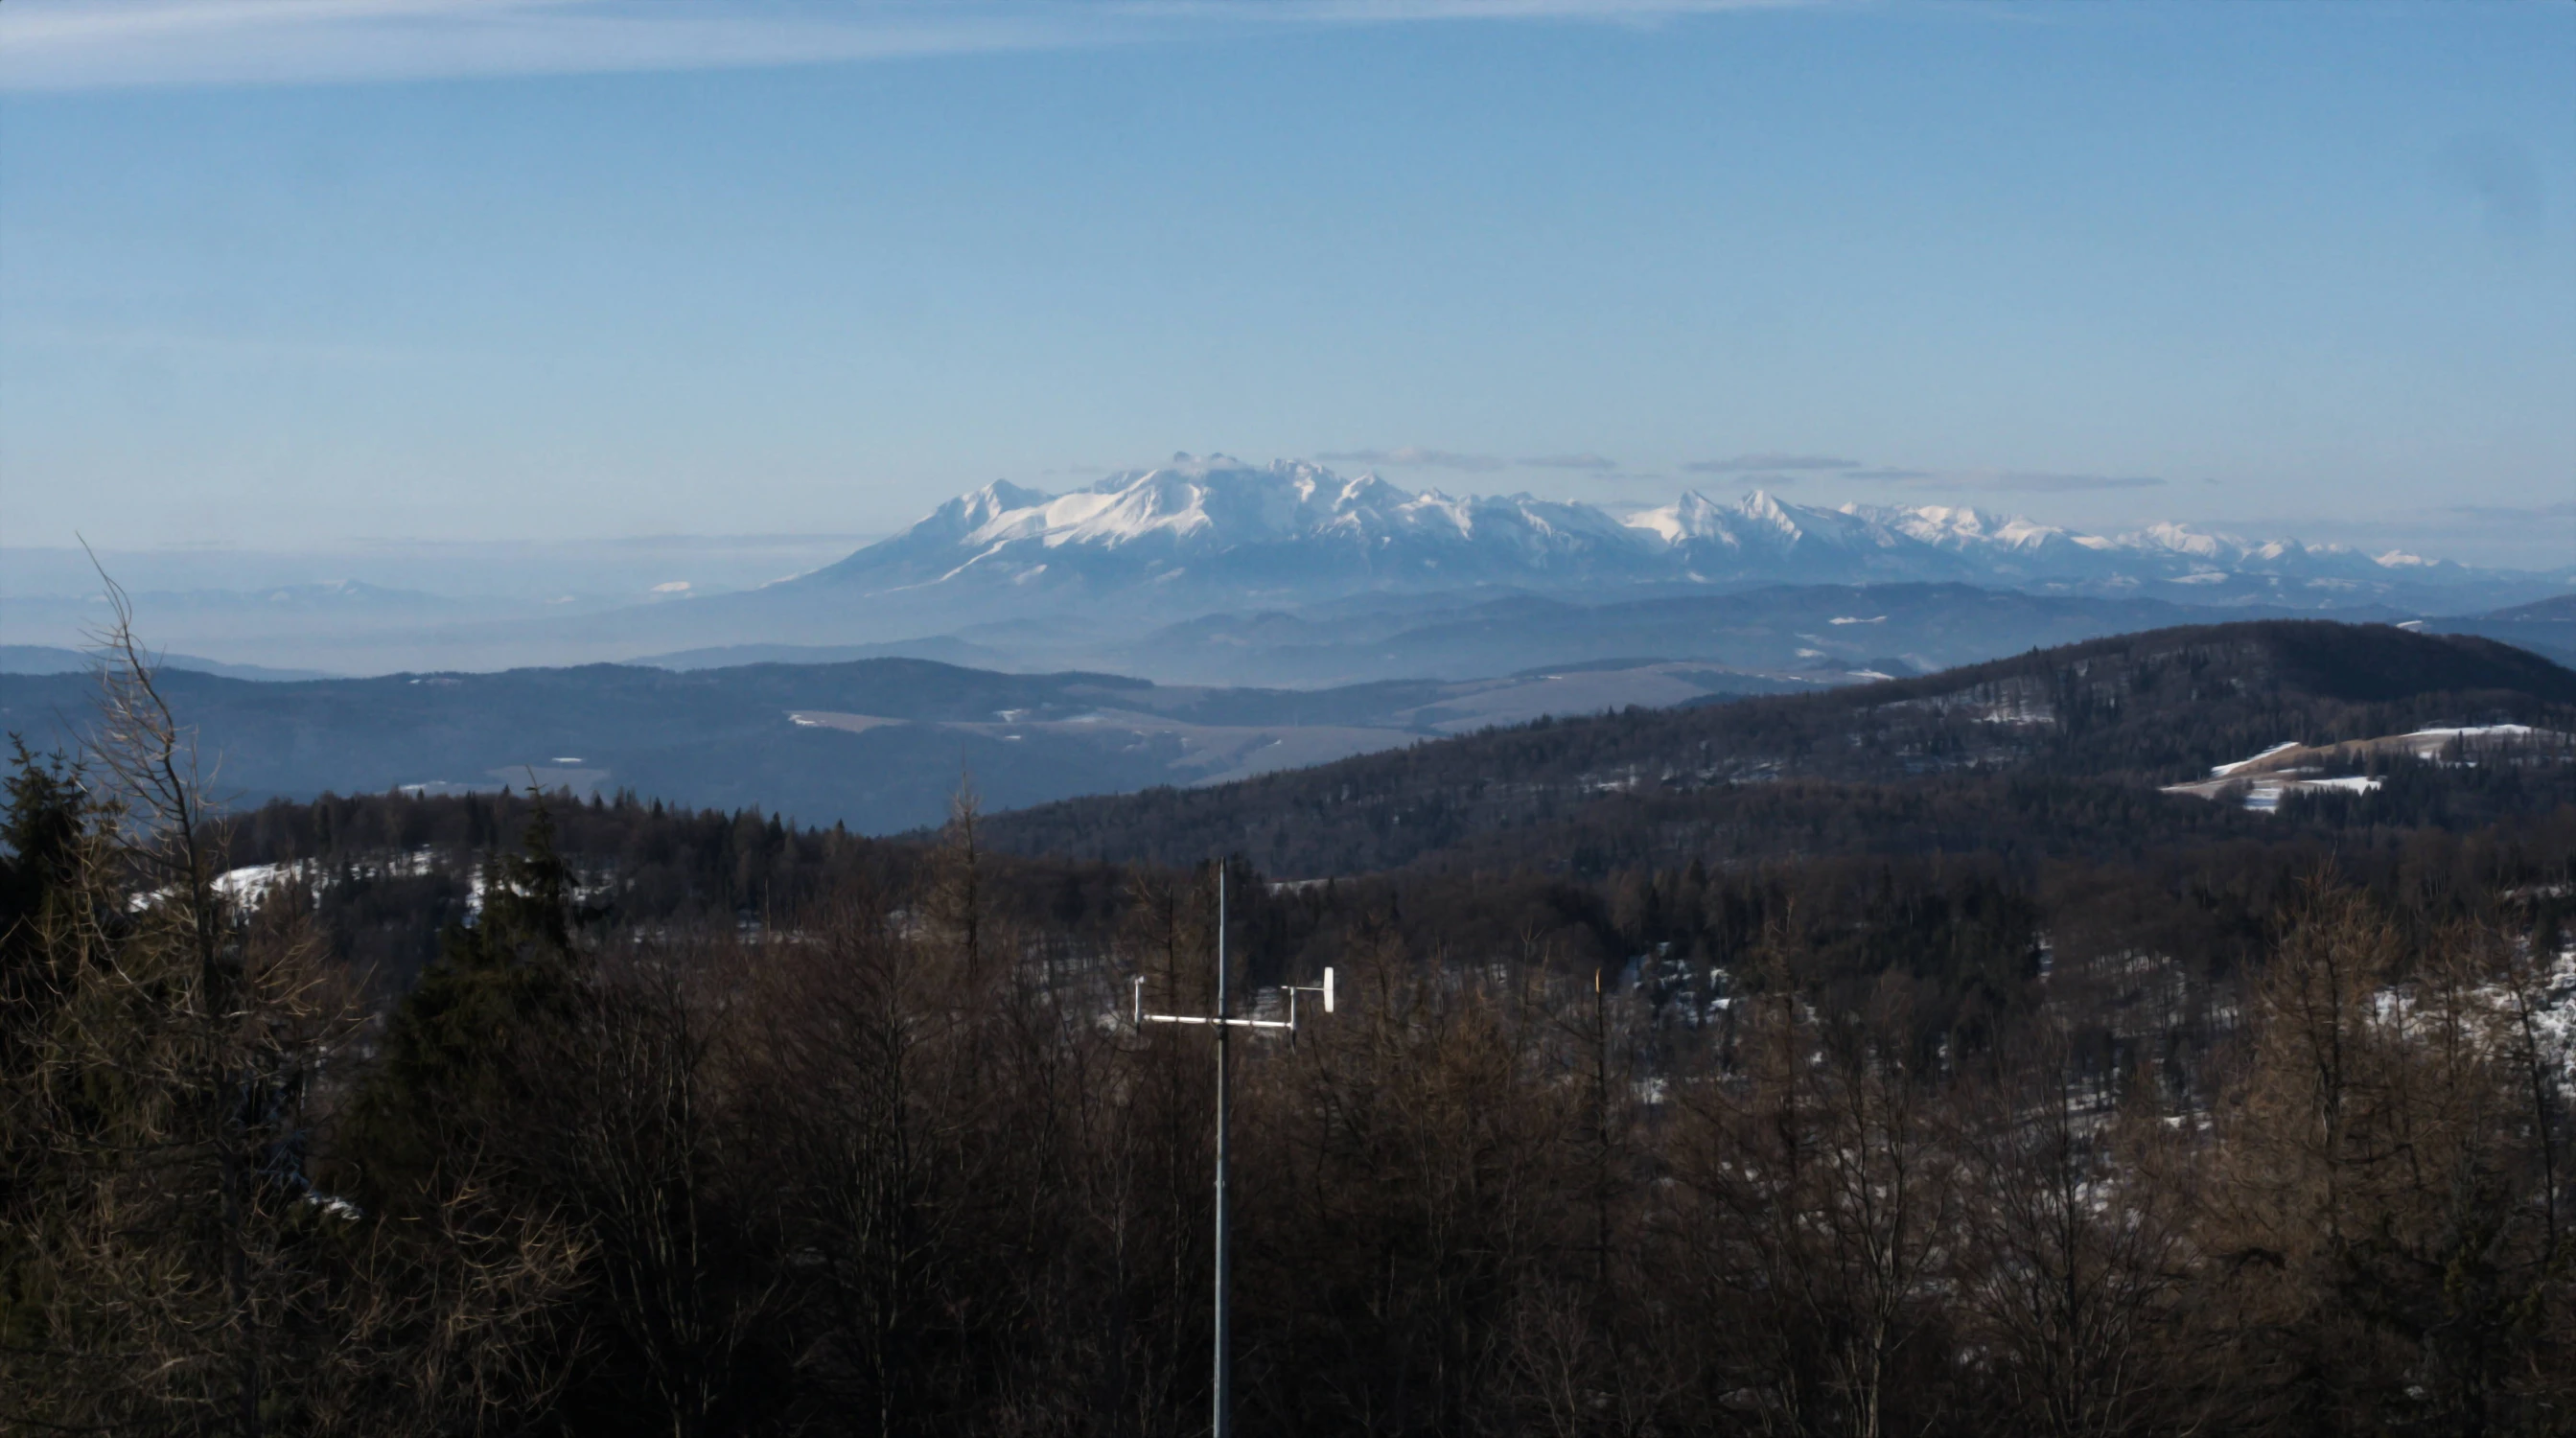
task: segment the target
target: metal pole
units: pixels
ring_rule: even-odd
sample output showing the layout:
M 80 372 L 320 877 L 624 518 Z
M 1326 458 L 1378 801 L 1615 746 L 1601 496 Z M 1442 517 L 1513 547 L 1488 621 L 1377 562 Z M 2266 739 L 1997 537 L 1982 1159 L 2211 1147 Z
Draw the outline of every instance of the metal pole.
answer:
M 1226 865 L 1221 862 L 1219 877 L 1219 913 L 1217 934 L 1216 1029 L 1217 1067 L 1214 1252 L 1214 1316 L 1213 1438 L 1230 1438 L 1229 1252 L 1227 1175 L 1229 1139 L 1230 1030 L 1227 997 L 1227 914 Z

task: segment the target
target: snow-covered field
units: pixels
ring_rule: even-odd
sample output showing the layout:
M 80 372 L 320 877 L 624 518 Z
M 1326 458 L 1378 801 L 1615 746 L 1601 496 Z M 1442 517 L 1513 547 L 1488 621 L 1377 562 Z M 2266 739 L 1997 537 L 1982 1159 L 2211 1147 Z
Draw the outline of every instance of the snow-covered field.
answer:
M 2518 751 L 2542 760 L 2576 760 L 2576 737 L 2516 723 L 2428 728 L 2397 735 L 2316 746 L 2285 740 L 2249 757 L 2212 766 L 2209 779 L 2165 787 L 2164 792 L 2216 800 L 2233 798 L 2249 810 L 2274 811 L 2286 796 L 2300 791 L 2370 793 L 2383 787 L 2379 776 L 2363 774 L 2332 774 L 2326 771 L 2394 758 L 2472 765 L 2499 751 Z

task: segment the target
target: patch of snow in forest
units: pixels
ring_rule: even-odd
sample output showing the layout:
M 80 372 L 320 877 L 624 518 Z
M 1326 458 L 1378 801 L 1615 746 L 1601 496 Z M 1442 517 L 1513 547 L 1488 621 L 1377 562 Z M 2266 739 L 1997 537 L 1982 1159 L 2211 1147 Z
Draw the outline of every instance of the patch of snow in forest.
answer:
M 2375 793 L 2381 786 L 2382 780 L 2375 776 L 2342 776 L 2333 778 L 2262 780 L 2251 782 L 2244 792 L 2243 807 L 2250 811 L 2270 813 L 2276 811 L 2285 796 L 2292 792 L 2339 791 L 2353 793 Z

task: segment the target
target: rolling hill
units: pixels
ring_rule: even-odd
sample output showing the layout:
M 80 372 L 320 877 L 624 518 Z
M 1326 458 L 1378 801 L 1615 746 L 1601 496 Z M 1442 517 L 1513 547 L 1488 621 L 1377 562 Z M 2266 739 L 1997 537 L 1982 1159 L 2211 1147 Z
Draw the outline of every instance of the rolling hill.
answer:
M 1278 877 L 1327 877 L 1424 863 L 1564 866 L 1705 852 L 1742 860 L 1821 851 L 2122 845 L 2155 829 L 2221 830 L 2266 819 L 2156 791 L 2286 741 L 2317 745 L 2458 724 L 2521 723 L 2558 735 L 2576 729 L 2576 673 L 2491 640 L 2311 620 L 2182 627 L 2100 639 L 1917 678 L 1728 705 L 1619 713 L 1478 735 L 1220 786 L 1070 801 L 991 819 L 991 840 L 1012 850 L 1175 862 L 1235 850 Z M 2338 801 L 2382 805 L 2392 815 L 2455 802 L 2461 813 L 2561 802 L 2576 772 L 2553 751 L 2531 765 L 2485 766 Z

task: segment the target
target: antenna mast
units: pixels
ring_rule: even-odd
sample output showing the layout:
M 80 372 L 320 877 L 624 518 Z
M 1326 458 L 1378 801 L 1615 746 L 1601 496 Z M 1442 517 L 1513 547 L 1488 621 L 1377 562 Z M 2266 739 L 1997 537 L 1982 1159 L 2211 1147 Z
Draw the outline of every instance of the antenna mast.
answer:
M 1216 940 L 1216 1029 L 1217 1083 L 1215 1121 L 1214 1255 L 1214 1329 L 1212 1438 L 1228 1438 L 1231 1432 L 1228 1183 L 1230 1123 L 1230 1028 L 1228 1017 L 1227 882 L 1230 865 L 1221 861 L 1218 878 L 1218 920 Z
M 1335 1009 L 1334 970 L 1325 968 L 1320 986 L 1287 985 L 1288 1015 L 1284 1021 L 1232 1017 L 1229 1012 L 1228 930 L 1228 864 L 1220 864 L 1218 879 L 1218 919 L 1215 952 L 1216 971 L 1215 1012 L 1211 1015 L 1149 1014 L 1143 1010 L 1144 975 L 1133 978 L 1134 1017 L 1137 1024 L 1156 1023 L 1211 1026 L 1215 1029 L 1217 1068 L 1214 1212 L 1214 1340 L 1212 1396 L 1212 1438 L 1229 1438 L 1232 1432 L 1230 1346 L 1230 1233 L 1228 1187 L 1230 1143 L 1230 1036 L 1233 1028 L 1294 1031 L 1297 1026 L 1297 994 L 1320 993 L 1326 1013 Z

